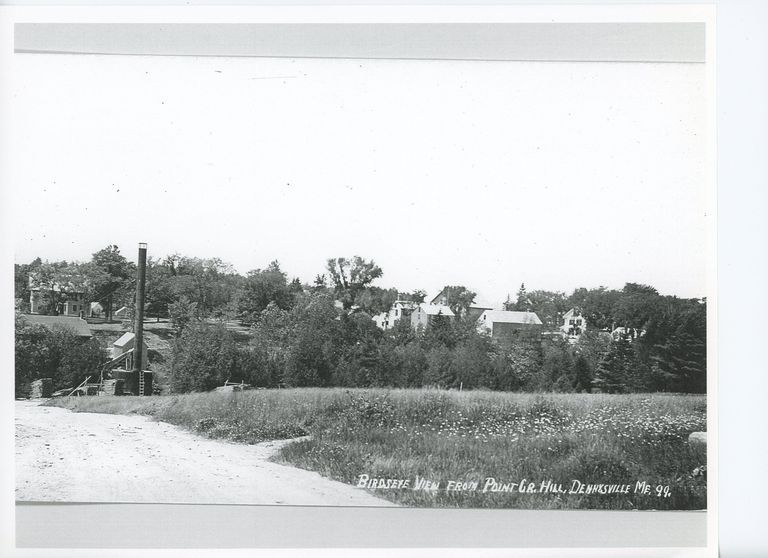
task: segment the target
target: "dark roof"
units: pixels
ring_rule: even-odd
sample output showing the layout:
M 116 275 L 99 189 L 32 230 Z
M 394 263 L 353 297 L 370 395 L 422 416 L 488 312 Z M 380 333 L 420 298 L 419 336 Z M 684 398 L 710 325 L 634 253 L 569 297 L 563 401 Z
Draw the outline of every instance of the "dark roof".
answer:
M 25 314 L 21 317 L 28 323 L 42 325 L 49 328 L 68 328 L 74 331 L 77 336 L 84 337 L 91 337 L 92 334 L 86 321 L 78 317 L 68 316 L 57 316 L 33 314 Z

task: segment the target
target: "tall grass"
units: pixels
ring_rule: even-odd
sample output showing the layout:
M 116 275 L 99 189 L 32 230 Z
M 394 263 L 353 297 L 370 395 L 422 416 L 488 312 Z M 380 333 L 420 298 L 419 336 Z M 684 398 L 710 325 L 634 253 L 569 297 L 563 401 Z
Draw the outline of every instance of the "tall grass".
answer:
M 613 509 L 702 509 L 706 507 L 706 476 L 701 457 L 690 451 L 686 440 L 691 431 L 706 430 L 706 400 L 704 396 L 662 395 L 516 394 L 492 392 L 451 392 L 432 390 L 318 389 L 262 390 L 237 393 L 208 393 L 146 398 L 120 397 L 89 397 L 56 399 L 50 403 L 77 411 L 145 414 L 212 437 L 248 443 L 308 435 L 312 437 L 284 446 L 277 459 L 353 485 L 359 483 L 362 474 L 371 479 L 409 479 L 409 488 L 373 488 L 377 495 L 408 506 Z M 575 480 L 585 484 L 631 484 L 629 494 L 569 493 Z M 519 483 L 511 492 L 482 492 L 490 477 L 500 484 Z M 438 483 L 438 490 L 412 490 L 416 476 Z M 478 484 L 476 490 L 446 490 L 449 481 Z M 542 481 L 563 486 L 561 492 L 541 492 Z M 634 491 L 638 480 L 650 483 L 650 495 Z M 523 479 L 534 484 L 535 493 L 520 492 L 519 485 Z

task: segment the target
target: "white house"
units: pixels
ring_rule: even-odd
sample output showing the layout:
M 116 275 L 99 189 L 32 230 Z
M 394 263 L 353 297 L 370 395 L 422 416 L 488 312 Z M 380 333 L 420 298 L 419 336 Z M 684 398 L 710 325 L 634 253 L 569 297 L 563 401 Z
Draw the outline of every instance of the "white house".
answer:
M 417 305 L 415 302 L 403 300 L 396 300 L 388 311 L 373 316 L 373 319 L 379 328 L 385 330 L 389 329 L 395 326 L 400 320 L 405 319 L 410 320 L 410 317 Z
M 563 315 L 563 323 L 559 328 L 573 343 L 586 330 L 587 326 L 586 318 L 582 315 L 581 311 L 575 308 L 572 308 Z

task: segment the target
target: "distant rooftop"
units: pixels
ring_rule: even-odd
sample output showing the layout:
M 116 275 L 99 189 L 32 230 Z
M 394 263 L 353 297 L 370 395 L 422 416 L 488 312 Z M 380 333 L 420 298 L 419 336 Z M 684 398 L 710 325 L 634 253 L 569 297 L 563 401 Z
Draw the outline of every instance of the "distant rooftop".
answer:
M 470 304 L 470 308 L 483 309 L 492 309 L 497 308 L 501 305 L 491 303 L 484 297 L 476 292 L 473 302 Z M 437 295 L 430 299 L 430 304 L 435 304 L 439 299 L 443 298 L 446 289 L 442 289 Z
M 50 329 L 57 328 L 67 328 L 72 329 L 77 336 L 84 337 L 91 337 L 92 333 L 86 321 L 74 316 L 57 316 L 33 314 L 25 314 L 21 316 L 27 323 L 32 324 L 42 325 Z
M 515 311 L 493 310 L 487 310 L 484 314 L 485 318 L 485 322 L 502 323 L 512 323 L 538 325 L 543 325 L 536 313 L 532 312 Z
M 421 304 L 419 307 L 428 315 L 437 315 L 454 316 L 453 312 L 448 306 L 428 304 Z
M 486 309 L 490 310 L 495 308 L 500 305 L 495 305 L 488 301 L 484 299 L 480 299 L 479 297 L 476 297 L 474 302 L 469 306 L 472 308 Z

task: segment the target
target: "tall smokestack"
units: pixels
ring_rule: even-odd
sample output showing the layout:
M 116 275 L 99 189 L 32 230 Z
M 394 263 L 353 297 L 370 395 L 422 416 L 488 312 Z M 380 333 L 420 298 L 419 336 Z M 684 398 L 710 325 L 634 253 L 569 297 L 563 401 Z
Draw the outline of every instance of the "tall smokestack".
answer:
M 135 305 L 135 320 L 134 331 L 135 337 L 133 365 L 133 371 L 141 373 L 146 364 L 142 361 L 143 353 L 143 330 L 145 289 L 147 243 L 139 243 Z M 143 393 L 138 394 L 143 396 Z

